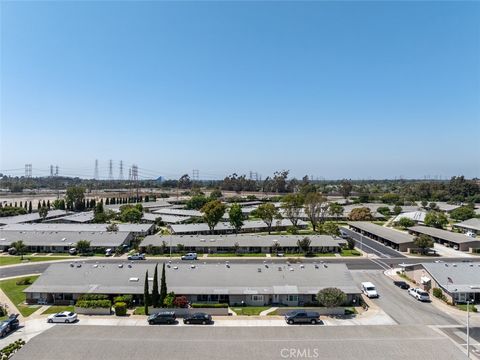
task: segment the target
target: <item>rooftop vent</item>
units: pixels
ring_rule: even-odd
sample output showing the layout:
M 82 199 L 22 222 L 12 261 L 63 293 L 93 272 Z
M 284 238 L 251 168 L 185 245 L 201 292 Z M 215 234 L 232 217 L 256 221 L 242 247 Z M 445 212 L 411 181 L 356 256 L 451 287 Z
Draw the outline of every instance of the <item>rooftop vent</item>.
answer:
M 323 264 L 324 268 L 328 268 L 327 264 Z
M 123 268 L 124 265 L 123 264 L 119 264 L 118 266 L 119 268 Z
M 195 265 L 191 265 L 190 267 L 191 269 L 195 269 L 197 267 Z
M 70 267 L 74 267 L 74 264 L 72 263 L 70 263 Z
M 278 271 L 282 271 L 282 267 L 278 267 Z
M 174 266 L 173 268 L 174 270 L 178 270 L 178 266 Z
M 61 240 L 62 242 L 66 241 L 66 238 L 62 238 Z
M 129 278 L 129 281 L 132 282 L 138 282 L 139 280 L 139 278 L 137 277 L 133 277 Z
M 167 268 L 171 268 L 171 265 L 169 264 L 167 264 Z
M 230 265 L 228 264 L 225 265 L 227 266 L 225 267 L 230 268 Z
M 257 271 L 260 272 L 263 270 L 260 268 L 258 268 Z
M 314 265 L 315 269 L 318 269 L 319 268 L 318 264 L 316 264 Z
M 81 264 L 77 264 L 77 268 L 80 268 L 82 265 Z
M 270 267 L 266 264 L 264 264 L 265 268 L 269 269 L 268 268 Z
M 132 268 L 132 265 L 130 264 L 126 265 L 129 267 L 127 268 Z
M 305 267 L 302 263 L 300 266 L 301 269 L 304 269 Z
M 94 268 L 98 268 L 98 264 L 94 264 L 93 267 Z
M 294 271 L 294 268 L 293 267 L 289 267 L 289 271 Z

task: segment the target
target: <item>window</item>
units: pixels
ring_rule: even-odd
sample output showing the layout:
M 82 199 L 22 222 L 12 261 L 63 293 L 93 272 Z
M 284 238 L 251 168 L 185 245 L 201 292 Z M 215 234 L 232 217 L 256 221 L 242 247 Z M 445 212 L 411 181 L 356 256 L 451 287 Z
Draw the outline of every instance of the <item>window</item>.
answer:
M 264 301 L 264 296 L 262 295 L 252 295 L 252 301 Z
M 218 295 L 211 295 L 210 297 L 210 301 L 214 301 L 217 302 L 218 300 Z
M 197 301 L 201 301 L 204 302 L 208 301 L 208 295 L 197 295 Z
M 298 300 L 298 295 L 288 295 L 287 297 L 287 301 L 290 302 L 297 302 Z

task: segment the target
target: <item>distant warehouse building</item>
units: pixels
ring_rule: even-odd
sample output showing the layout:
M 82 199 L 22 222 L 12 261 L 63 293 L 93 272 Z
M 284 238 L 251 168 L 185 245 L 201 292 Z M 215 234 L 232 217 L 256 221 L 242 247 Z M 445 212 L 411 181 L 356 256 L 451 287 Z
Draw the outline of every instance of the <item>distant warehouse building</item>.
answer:
M 293 253 L 298 252 L 299 248 L 297 242 L 306 236 L 294 235 L 248 235 L 209 235 L 205 236 L 189 235 L 175 235 L 167 236 L 155 235 L 147 236 L 140 245 L 143 248 L 150 246 L 157 248 L 165 247 L 169 252 L 171 247 L 173 252 L 179 252 L 178 245 L 182 245 L 182 248 L 186 251 L 201 253 L 231 253 L 235 252 L 242 253 Z M 346 241 L 342 239 L 336 240 L 332 236 L 324 235 L 315 235 L 311 236 L 307 236 L 311 241 L 310 250 L 314 253 L 335 253 L 340 252 Z
M 314 303 L 318 292 L 324 288 L 337 287 L 347 294 L 347 304 L 359 303 L 360 291 L 345 264 L 265 264 L 261 265 L 245 264 L 194 264 L 179 263 L 166 265 L 166 278 L 168 290 L 180 295 L 186 296 L 191 303 L 227 303 L 234 306 L 243 304 L 256 306 L 275 305 L 300 306 Z M 83 294 L 104 294 L 112 296 L 127 294 L 133 295 L 136 303 L 141 303 L 143 299 L 145 276 L 147 269 L 150 275 L 154 273 L 155 264 L 138 263 L 130 264 L 120 264 L 106 263 L 100 264 L 58 263 L 52 265 L 29 287 L 25 290 L 27 303 L 34 304 L 41 300 L 51 304 L 71 304 Z M 153 279 L 149 277 L 151 289 Z
M 411 234 L 418 235 L 422 234 L 429 235 L 437 243 L 462 251 L 469 251 L 470 248 L 480 248 L 480 239 L 476 239 L 471 237 L 464 234 L 454 233 L 449 231 L 425 226 L 416 226 L 408 228 L 408 230 Z
M 407 276 L 413 279 L 425 290 L 429 291 L 435 288 L 441 288 L 448 301 L 455 303 L 460 303 L 465 304 L 467 300 L 472 301 L 477 304 L 480 303 L 480 264 L 476 263 L 457 263 L 428 263 L 405 265 L 404 270 Z
M 369 238 L 391 247 L 396 250 L 406 252 L 410 249 L 414 248 L 414 236 L 395 230 L 368 222 L 358 221 L 353 222 L 348 222 L 349 227 L 354 231 L 368 237 Z

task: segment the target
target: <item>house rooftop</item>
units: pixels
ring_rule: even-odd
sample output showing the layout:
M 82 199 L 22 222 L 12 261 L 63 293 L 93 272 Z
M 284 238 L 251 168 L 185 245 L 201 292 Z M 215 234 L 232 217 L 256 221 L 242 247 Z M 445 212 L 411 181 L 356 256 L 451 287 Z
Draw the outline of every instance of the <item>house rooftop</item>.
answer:
M 0 224 L 16 224 L 32 222 L 42 220 L 38 212 L 33 213 L 6 217 L 0 217 Z M 68 211 L 62 210 L 50 210 L 47 215 L 45 219 L 49 219 L 66 215 Z
M 424 226 L 415 226 L 407 228 L 409 229 L 407 230 L 419 233 L 424 234 L 440 239 L 459 244 L 463 243 L 478 242 L 480 245 L 480 239 L 476 239 L 466 235 L 462 233 L 455 233 L 450 231 Z
M 102 224 L 98 223 L 94 224 L 58 223 L 33 223 L 31 224 L 12 224 L 1 227 L 0 230 L 17 231 L 21 231 L 25 232 L 32 231 L 52 231 L 75 232 L 105 232 L 107 227 L 111 224 Z M 118 224 L 118 232 L 133 232 L 137 233 L 142 232 L 148 232 L 151 228 L 153 224 L 134 224 L 127 223 L 123 224 Z
M 414 239 L 413 236 L 406 233 L 395 230 L 369 222 L 359 221 L 348 222 L 348 225 L 382 238 L 386 239 L 393 243 L 397 244 L 412 243 Z

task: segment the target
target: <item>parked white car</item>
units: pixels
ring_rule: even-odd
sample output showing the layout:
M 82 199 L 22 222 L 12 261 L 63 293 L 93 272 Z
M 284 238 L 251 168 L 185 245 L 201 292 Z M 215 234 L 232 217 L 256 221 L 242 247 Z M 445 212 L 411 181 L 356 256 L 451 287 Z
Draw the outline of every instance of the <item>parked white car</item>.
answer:
M 429 293 L 419 288 L 410 288 L 408 291 L 409 294 L 418 300 L 423 301 L 430 301 Z
M 197 260 L 197 253 L 188 253 L 184 255 L 180 258 L 183 260 Z
M 127 257 L 128 260 L 145 260 L 145 256 L 144 254 L 134 253 L 136 254 L 132 254 Z
M 60 312 L 55 314 L 50 315 L 48 318 L 48 323 L 73 323 L 77 321 L 77 314 L 73 312 L 65 311 L 64 312 Z
M 378 298 L 379 296 L 374 284 L 370 282 L 364 282 L 362 283 L 361 284 L 362 288 L 362 292 L 369 298 Z

